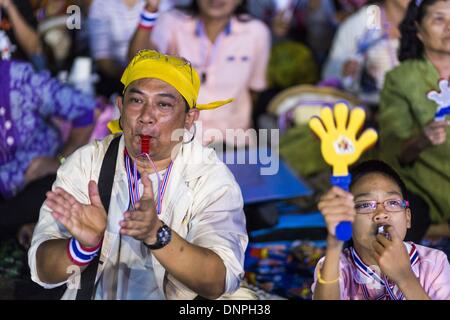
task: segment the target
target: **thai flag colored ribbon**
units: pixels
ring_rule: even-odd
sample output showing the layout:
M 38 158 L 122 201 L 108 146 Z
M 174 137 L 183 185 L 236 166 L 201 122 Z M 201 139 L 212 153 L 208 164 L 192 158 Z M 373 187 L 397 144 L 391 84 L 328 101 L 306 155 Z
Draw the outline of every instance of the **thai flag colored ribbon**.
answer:
M 98 245 L 94 247 L 90 248 L 91 247 L 85 247 L 80 244 L 79 241 L 72 237 L 68 242 L 67 251 L 69 257 L 71 261 L 75 264 L 79 266 L 85 266 L 89 264 L 97 255 L 101 247 L 102 241 L 100 241 Z

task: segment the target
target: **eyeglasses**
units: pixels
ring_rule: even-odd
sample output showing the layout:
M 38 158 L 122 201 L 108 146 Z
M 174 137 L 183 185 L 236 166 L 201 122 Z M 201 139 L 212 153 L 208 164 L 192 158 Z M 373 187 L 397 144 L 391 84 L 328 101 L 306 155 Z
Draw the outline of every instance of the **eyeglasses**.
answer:
M 158 60 L 164 60 L 169 63 L 178 68 L 189 68 L 185 70 L 189 71 L 192 85 L 194 83 L 193 79 L 193 75 L 192 66 L 191 62 L 186 59 L 182 57 L 173 56 L 164 54 L 154 50 L 144 49 L 137 52 L 136 56 L 132 63 L 133 66 L 139 62 L 143 60 L 149 59 Z M 196 103 L 193 100 L 193 106 L 195 107 Z
M 378 204 L 382 204 L 384 208 L 387 212 L 399 212 L 409 207 L 409 202 L 405 200 L 387 200 L 381 203 L 376 201 L 366 201 L 356 202 L 355 207 L 356 213 L 360 214 L 364 214 L 373 213 L 377 208 Z

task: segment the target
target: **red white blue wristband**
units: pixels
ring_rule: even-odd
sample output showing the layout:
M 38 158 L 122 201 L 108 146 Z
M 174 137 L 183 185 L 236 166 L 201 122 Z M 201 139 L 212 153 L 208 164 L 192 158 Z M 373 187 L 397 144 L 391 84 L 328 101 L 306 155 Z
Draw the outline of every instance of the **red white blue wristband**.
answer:
M 140 17 L 139 28 L 150 29 L 151 29 L 155 26 L 157 18 L 158 18 L 159 14 L 159 12 L 150 12 L 146 10 L 143 10 L 141 13 Z
M 102 242 L 101 240 L 98 245 L 94 247 L 85 247 L 80 244 L 76 239 L 72 237 L 68 243 L 67 249 L 67 253 L 71 261 L 75 264 L 79 266 L 85 266 L 89 264 L 97 255 L 100 249 Z

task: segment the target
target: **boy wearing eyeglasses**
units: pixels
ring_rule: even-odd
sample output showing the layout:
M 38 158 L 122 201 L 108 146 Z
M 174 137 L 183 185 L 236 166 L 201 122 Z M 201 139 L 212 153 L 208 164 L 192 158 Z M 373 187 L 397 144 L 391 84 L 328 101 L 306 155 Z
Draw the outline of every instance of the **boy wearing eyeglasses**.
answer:
M 412 216 L 407 199 L 407 190 L 402 180 L 394 170 L 383 162 L 376 160 L 364 162 L 353 168 L 350 192 L 334 187 L 321 198 L 318 206 L 324 217 L 328 231 L 326 255 L 317 264 L 312 288 L 314 299 L 369 300 L 446 300 L 450 299 L 450 267 L 447 257 L 443 252 L 410 242 L 403 242 L 406 232 L 410 228 Z M 353 225 L 352 245 L 344 249 L 344 243 L 335 238 L 335 226 L 342 221 L 351 221 Z

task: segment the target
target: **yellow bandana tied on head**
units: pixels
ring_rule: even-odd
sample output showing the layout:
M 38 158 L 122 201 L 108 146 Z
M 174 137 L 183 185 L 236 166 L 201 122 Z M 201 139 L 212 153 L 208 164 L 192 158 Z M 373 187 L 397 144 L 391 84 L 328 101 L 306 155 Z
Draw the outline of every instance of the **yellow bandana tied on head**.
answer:
M 174 87 L 184 98 L 187 102 L 190 108 L 196 108 L 200 110 L 208 110 L 217 108 L 233 101 L 233 99 L 212 102 L 207 104 L 196 104 L 200 87 L 200 80 L 197 72 L 187 60 L 172 56 L 163 54 L 154 50 L 141 50 L 136 54 L 123 73 L 121 80 L 125 87 L 124 92 L 129 85 L 134 81 L 145 78 L 155 78 L 163 81 Z M 122 131 L 117 120 L 108 123 L 108 127 L 112 133 L 116 133 Z

